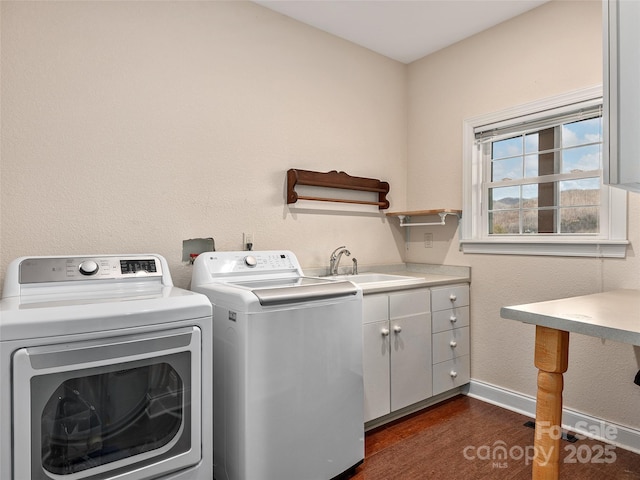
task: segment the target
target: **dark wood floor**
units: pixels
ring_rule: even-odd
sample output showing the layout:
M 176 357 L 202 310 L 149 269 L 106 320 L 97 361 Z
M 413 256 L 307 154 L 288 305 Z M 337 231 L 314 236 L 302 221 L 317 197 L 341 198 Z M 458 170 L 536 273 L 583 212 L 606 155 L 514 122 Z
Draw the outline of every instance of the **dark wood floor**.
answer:
M 526 459 L 526 452 L 532 452 L 534 430 L 523 425 L 529 418 L 466 396 L 460 395 L 402 420 L 368 432 L 365 441 L 365 460 L 350 480 L 414 480 L 435 479 L 439 480 L 514 479 L 522 480 L 531 477 L 531 461 Z M 574 443 L 562 441 L 560 477 L 564 479 L 603 480 L 640 479 L 640 455 L 619 448 L 609 447 L 600 442 L 583 438 Z M 506 448 L 506 458 L 491 458 L 501 452 L 500 447 Z

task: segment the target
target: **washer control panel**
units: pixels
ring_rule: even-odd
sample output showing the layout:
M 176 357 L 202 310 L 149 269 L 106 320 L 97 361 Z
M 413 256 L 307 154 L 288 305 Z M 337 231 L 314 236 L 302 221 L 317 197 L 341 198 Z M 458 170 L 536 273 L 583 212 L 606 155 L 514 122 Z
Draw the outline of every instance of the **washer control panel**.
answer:
M 113 279 L 120 280 L 133 279 L 141 277 L 163 277 L 162 266 L 159 258 L 151 256 L 102 256 L 98 257 L 37 257 L 24 259 L 19 266 L 19 284 L 44 283 L 70 281 L 82 281 L 100 279 Z
M 202 253 L 196 260 L 197 267 L 200 268 L 204 262 L 206 268 L 211 275 L 229 275 L 245 273 L 262 273 L 291 272 L 300 271 L 300 266 L 297 259 L 293 253 L 288 251 L 242 251 L 238 252 L 210 252 Z

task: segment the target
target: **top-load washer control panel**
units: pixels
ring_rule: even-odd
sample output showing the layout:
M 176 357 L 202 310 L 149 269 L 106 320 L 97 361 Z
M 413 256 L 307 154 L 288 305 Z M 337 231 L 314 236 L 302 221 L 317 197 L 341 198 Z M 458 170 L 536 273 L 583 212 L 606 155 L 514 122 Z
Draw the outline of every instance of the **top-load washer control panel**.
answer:
M 252 270 L 260 270 L 264 271 L 275 270 L 283 270 L 296 269 L 296 263 L 292 259 L 292 255 L 285 253 L 275 253 L 257 252 L 253 254 L 243 256 L 242 262 L 235 262 L 234 271 L 243 271 L 245 266 Z
M 77 281 L 83 281 L 95 279 L 110 279 L 121 280 L 130 278 L 149 277 L 163 277 L 163 268 L 159 258 L 152 256 L 102 256 L 98 257 L 36 257 L 22 259 L 19 265 L 19 284 L 26 284 Z
M 238 251 L 236 252 L 209 252 L 201 253 L 194 262 L 194 274 L 196 278 L 197 284 L 209 283 L 212 278 L 233 277 L 253 274 L 258 275 L 273 274 L 303 276 L 299 261 L 291 251 Z

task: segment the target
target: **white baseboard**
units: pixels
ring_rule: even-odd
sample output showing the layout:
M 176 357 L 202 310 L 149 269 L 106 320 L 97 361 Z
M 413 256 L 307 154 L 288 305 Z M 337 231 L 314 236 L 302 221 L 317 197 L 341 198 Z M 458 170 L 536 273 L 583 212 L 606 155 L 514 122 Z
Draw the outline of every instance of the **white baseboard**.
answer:
M 602 441 L 633 452 L 640 454 L 640 430 L 619 425 L 576 411 L 563 408 L 562 427 L 578 434 Z M 475 380 L 472 380 L 464 392 L 469 396 L 523 415 L 534 418 L 536 401 L 533 397 Z

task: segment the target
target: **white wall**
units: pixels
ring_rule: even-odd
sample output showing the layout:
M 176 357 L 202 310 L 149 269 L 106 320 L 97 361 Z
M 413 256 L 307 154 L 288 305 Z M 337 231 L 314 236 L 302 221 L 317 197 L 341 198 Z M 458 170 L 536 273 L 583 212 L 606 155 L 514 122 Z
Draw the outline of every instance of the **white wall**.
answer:
M 346 243 L 361 264 L 401 262 L 401 237 L 372 206 L 373 216 L 290 212 L 285 203 L 285 175 L 289 167 L 321 171 L 342 170 L 352 175 L 383 179 L 391 184 L 391 206 L 402 209 L 406 198 L 406 66 L 248 2 L 2 2 L 2 119 L 0 276 L 11 259 L 24 255 L 155 252 L 168 258 L 175 284 L 185 287 L 190 282 L 190 268 L 181 264 L 183 239 L 214 236 L 218 250 L 242 249 L 242 232 L 254 232 L 256 249 L 292 249 L 306 266 L 324 266 L 333 248 Z
M 553 1 L 512 20 L 411 64 L 409 70 L 409 168 L 407 205 L 409 209 L 462 208 L 462 123 L 463 119 L 602 83 L 602 44 L 601 3 L 596 1 Z M 460 254 L 456 221 L 448 218 L 446 227 L 416 227 L 412 230 L 407 261 L 467 265 L 472 266 L 472 378 L 513 391 L 535 396 L 536 372 L 533 366 L 534 327 L 499 318 L 502 306 L 591 293 L 618 288 L 640 288 L 640 265 L 636 251 L 640 238 L 640 195 L 629 194 L 628 230 L 631 243 L 625 260 L 607 259 L 476 255 Z M 636 428 L 640 427 L 640 388 L 631 383 L 640 365 L 640 348 L 573 334 L 570 340 L 570 364 L 565 379 L 565 406 L 601 418 Z M 426 250 L 423 240 L 426 231 L 434 234 L 434 247 Z

